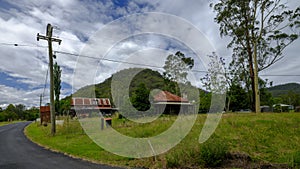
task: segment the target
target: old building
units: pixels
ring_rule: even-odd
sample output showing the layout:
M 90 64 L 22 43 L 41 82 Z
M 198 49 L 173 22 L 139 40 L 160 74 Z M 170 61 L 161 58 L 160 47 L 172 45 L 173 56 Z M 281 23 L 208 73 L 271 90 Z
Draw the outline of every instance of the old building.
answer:
M 116 109 L 112 107 L 111 103 L 109 98 L 87 98 L 73 97 L 71 100 L 71 110 L 72 114 L 74 114 L 78 117 L 84 118 L 85 117 L 90 117 L 94 115 L 100 115 L 107 116 L 112 114 Z
M 190 101 L 186 98 L 180 97 L 171 93 L 167 91 L 162 91 L 160 92 L 154 96 L 154 101 L 155 111 L 158 112 L 162 112 L 165 114 L 178 114 L 181 109 L 183 113 L 189 113 L 195 110 L 195 108 L 193 104 L 189 102 Z

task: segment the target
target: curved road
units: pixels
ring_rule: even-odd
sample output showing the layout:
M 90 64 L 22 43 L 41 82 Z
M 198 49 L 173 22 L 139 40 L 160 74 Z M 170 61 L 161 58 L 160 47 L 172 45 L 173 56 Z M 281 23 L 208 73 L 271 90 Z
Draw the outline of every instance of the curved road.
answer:
M 113 167 L 105 165 L 101 165 L 92 163 L 77 159 L 72 158 L 59 153 L 52 152 L 41 147 L 33 143 L 27 139 L 23 132 L 24 127 L 31 122 L 20 122 L 22 123 L 11 124 L 3 126 L 0 126 L 0 169 L 57 169 L 94 169 L 112 169 L 118 167 Z

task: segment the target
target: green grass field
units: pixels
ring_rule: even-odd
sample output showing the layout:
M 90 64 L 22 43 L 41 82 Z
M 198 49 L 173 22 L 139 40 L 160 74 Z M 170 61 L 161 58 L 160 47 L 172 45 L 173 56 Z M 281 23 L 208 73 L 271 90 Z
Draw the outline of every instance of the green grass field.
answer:
M 85 134 L 78 121 L 72 120 L 62 126 L 57 126 L 57 133 L 54 137 L 50 135 L 50 126 L 41 126 L 35 123 L 30 124 L 25 131 L 28 137 L 35 142 L 52 149 L 63 152 L 70 155 L 96 162 L 120 166 L 158 168 L 200 168 L 208 166 L 236 166 L 227 163 L 228 154 L 237 154 L 240 156 L 249 156 L 250 160 L 246 165 L 265 164 L 284 164 L 287 166 L 300 166 L 300 113 L 264 113 L 258 114 L 244 113 L 238 114 L 224 114 L 218 127 L 212 136 L 205 144 L 198 144 L 199 135 L 207 115 L 199 115 L 190 133 L 176 146 L 169 151 L 156 157 L 138 159 L 122 157 L 115 155 L 104 150 L 98 146 Z M 148 124 L 139 124 L 126 120 L 114 118 L 112 123 L 114 128 L 120 132 L 129 136 L 136 137 L 150 137 L 158 134 L 169 128 L 176 119 L 176 116 L 163 116 Z M 216 161 L 221 163 L 215 164 Z

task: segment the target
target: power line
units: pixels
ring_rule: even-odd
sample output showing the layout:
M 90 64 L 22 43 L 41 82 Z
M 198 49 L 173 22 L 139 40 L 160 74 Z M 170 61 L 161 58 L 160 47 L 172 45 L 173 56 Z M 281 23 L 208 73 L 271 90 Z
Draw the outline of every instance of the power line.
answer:
M 54 52 L 67 55 L 82 57 L 98 60 L 103 60 L 117 63 L 121 63 L 133 65 L 140 66 L 146 66 L 156 68 L 161 68 L 159 69 L 163 68 L 163 67 L 151 65 L 138 63 L 123 61 L 116 60 L 104 58 L 99 58 L 97 57 L 84 55 L 72 53 L 61 51 L 54 51 Z M 289 76 L 293 77 L 293 76 L 297 77 L 300 76 L 300 75 L 277 75 L 273 74 L 273 75 L 272 74 L 268 75 L 269 74 L 262 74 L 264 75 L 260 75 L 258 76 Z M 192 72 L 207 73 L 209 72 L 205 70 L 191 70 Z
M 269 74 L 271 75 L 265 74 L 267 75 L 263 74 L 265 75 L 258 75 L 261 76 L 276 76 L 280 77 L 278 76 L 287 77 L 299 77 L 300 75 L 278 75 L 272 74 L 274 75 Z
M 149 67 L 162 69 L 163 67 L 151 65 L 138 63 L 122 61 L 114 60 L 115 59 L 99 58 L 91 56 L 84 55 L 72 53 L 61 51 L 57 51 L 59 50 L 53 52 L 67 55 L 83 57 L 98 60 L 103 60 L 112 62 L 117 63 L 121 63 L 128 64 L 132 65 Z M 43 46 L 39 45 L 28 44 L 10 43 L 0 42 L 0 45 L 5 46 L 23 47 L 27 47 L 42 48 L 48 48 L 47 46 Z M 285 74 L 281 75 L 277 74 L 265 74 L 261 75 L 258 75 L 263 77 L 267 76 L 280 77 L 300 77 L 300 75 L 289 75 Z M 204 73 L 208 73 L 208 71 L 202 70 L 192 70 L 192 72 Z
M 61 51 L 55 51 L 53 52 L 58 53 L 68 55 L 80 57 L 83 57 L 97 60 L 101 60 L 117 63 L 121 63 L 133 65 L 138 66 L 142 66 L 156 68 L 161 69 L 164 67 L 152 65 L 139 63 L 130 62 L 117 60 L 104 58 L 100 58 L 92 56 L 77 54 Z M 201 73 L 206 73 L 209 71 L 201 70 L 192 70 L 190 71 Z
M 10 43 L 0 42 L 1 47 L 2 46 L 6 46 L 19 47 L 27 47 L 42 48 L 47 48 L 47 46 L 43 46 L 39 45 L 35 44 L 37 45 L 31 44 L 24 44 L 14 43 Z

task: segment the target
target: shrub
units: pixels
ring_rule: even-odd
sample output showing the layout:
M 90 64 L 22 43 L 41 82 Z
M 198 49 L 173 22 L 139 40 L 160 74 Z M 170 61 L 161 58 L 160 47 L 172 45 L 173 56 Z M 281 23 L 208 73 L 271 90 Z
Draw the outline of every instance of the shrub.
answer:
M 228 151 L 228 147 L 226 142 L 223 140 L 218 139 L 214 138 L 212 138 L 207 141 L 208 142 L 203 143 L 201 147 L 200 148 L 199 163 L 204 165 L 206 167 L 216 167 L 220 166 L 222 162 L 226 157 Z
M 179 157 L 178 156 L 174 154 L 175 155 L 167 155 L 166 158 L 167 164 L 167 168 L 172 168 L 180 166 L 179 165 Z
M 292 163 L 292 167 L 299 168 L 300 168 L 300 151 L 298 151 L 294 153 L 293 156 Z
M 167 168 L 182 168 L 182 166 L 184 166 L 186 161 L 186 157 L 184 152 L 182 151 L 177 151 L 167 154 L 166 158 L 167 164 Z

